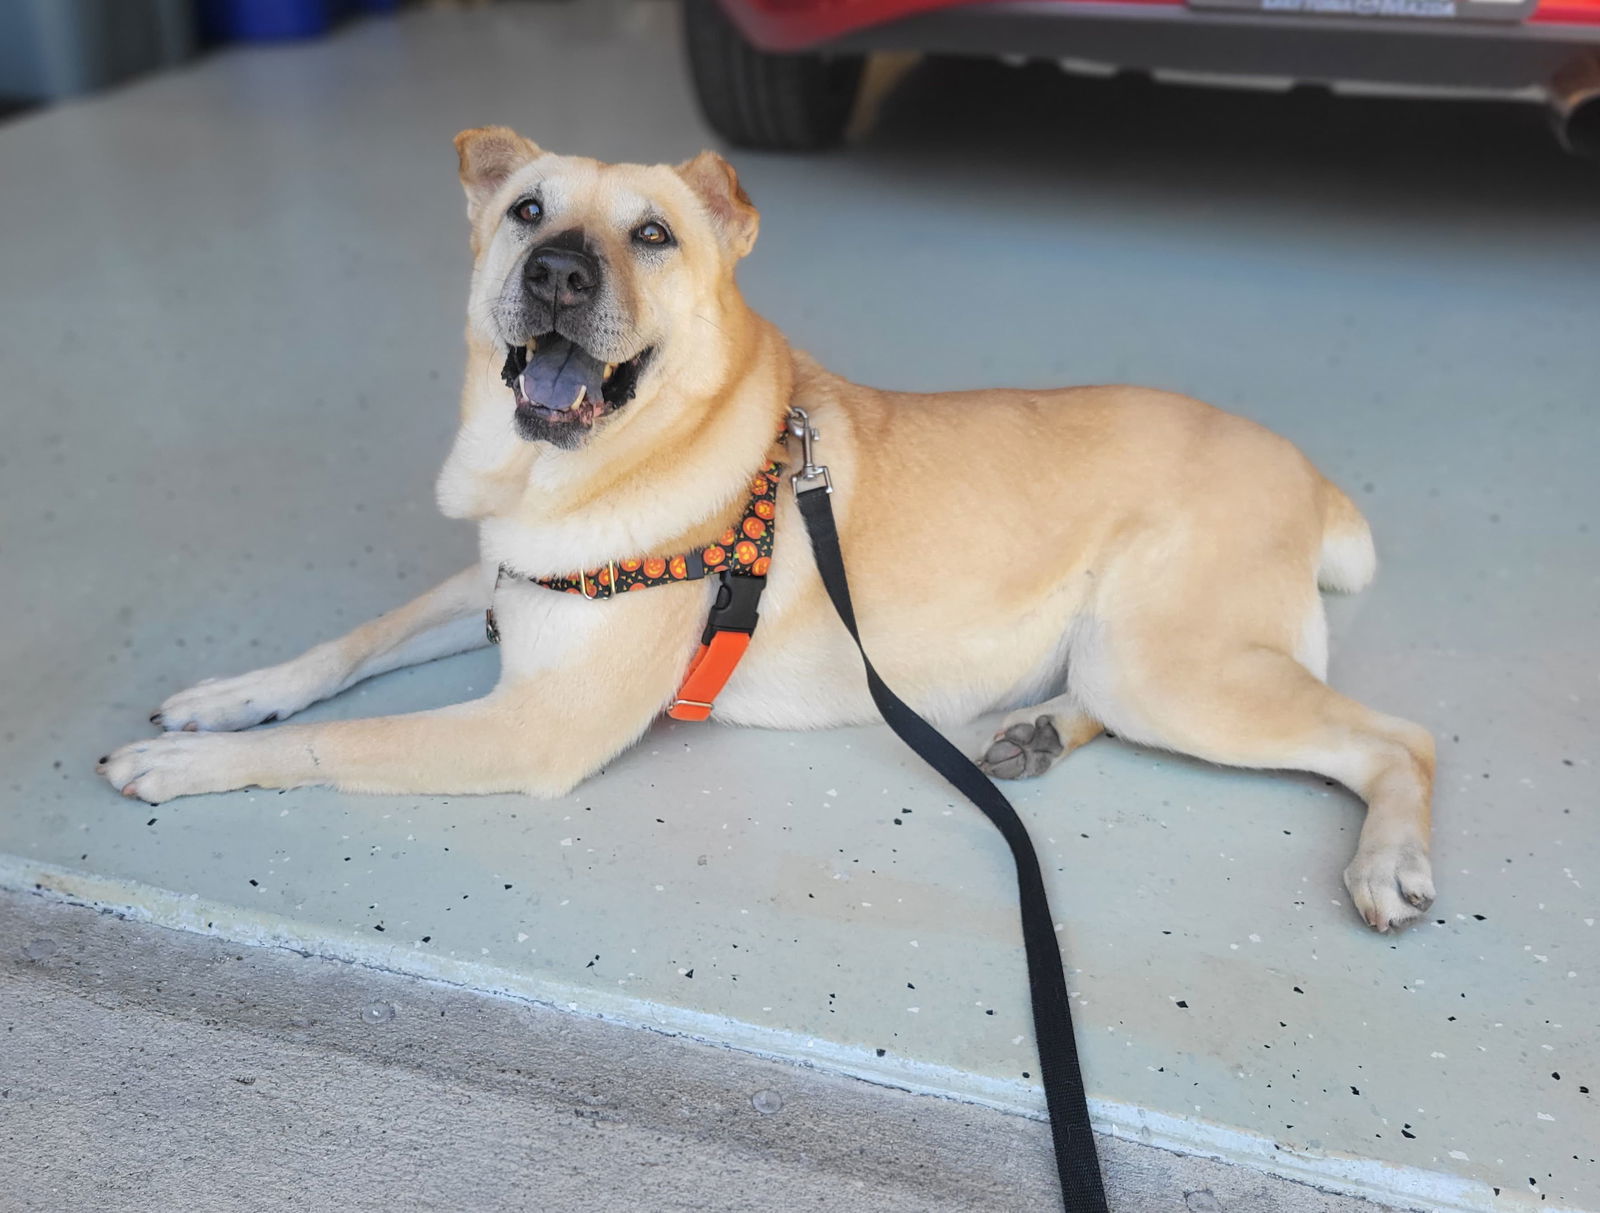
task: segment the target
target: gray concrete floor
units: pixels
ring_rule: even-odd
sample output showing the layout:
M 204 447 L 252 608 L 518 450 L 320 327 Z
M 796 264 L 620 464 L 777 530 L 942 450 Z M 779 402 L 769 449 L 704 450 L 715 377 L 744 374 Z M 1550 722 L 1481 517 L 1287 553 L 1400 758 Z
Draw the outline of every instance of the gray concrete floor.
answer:
M 26 894 L 0 893 L 0 1205 L 9 1213 L 163 1213 L 195 1209 L 665 1211 L 815 1210 L 950 1213 L 1049 1208 L 1055 1197 L 1046 1126 L 968 1104 L 898 1092 L 796 1066 L 361 967 L 163 930 Z M 1104 1143 L 1114 1206 L 1149 1213 L 1358 1213 L 1376 1206 L 1244 1170 L 1118 1140 Z
M 1040 1106 L 1004 847 L 879 730 L 800 737 L 668 724 L 562 804 L 236 793 L 141 810 L 99 785 L 89 768 L 179 685 L 277 660 L 387 607 L 466 563 L 473 537 L 432 513 L 428 489 L 452 426 L 467 252 L 449 137 L 462 126 L 509 120 L 550 146 L 614 158 L 681 159 L 709 141 L 688 99 L 666 5 L 520 5 L 365 23 L 308 47 L 242 52 L 0 128 L 1 613 L 0 882 L 125 908 L 168 925 L 361 961 L 1017 1111 Z M 765 223 L 742 280 L 755 304 L 841 373 L 904 388 L 1133 380 L 1182 389 L 1258 418 L 1292 438 L 1356 495 L 1376 527 L 1385 569 L 1367 595 L 1331 602 L 1336 686 L 1435 728 L 1442 742 L 1434 915 L 1401 939 L 1374 937 L 1356 922 L 1337 880 L 1360 822 L 1356 804 L 1319 780 L 1224 771 L 1103 741 L 1016 795 L 1050 866 L 1098 1122 L 1109 1132 L 1432 1209 L 1600 1208 L 1595 776 L 1600 338 L 1600 185 L 1593 168 L 1559 158 L 1528 111 L 1141 90 L 989 65 L 933 65 L 907 80 L 864 142 L 831 158 L 736 157 Z M 482 653 L 382 679 L 315 711 L 364 715 L 462 699 L 493 679 L 495 655 Z M 977 308 L 971 281 L 1001 284 Z

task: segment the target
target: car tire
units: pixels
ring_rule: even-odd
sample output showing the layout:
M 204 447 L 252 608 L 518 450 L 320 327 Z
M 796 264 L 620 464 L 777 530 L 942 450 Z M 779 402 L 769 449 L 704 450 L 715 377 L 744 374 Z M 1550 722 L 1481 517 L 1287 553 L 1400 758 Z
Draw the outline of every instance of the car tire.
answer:
M 835 144 L 842 138 L 858 93 L 864 60 L 860 55 L 770 54 L 751 45 L 724 13 L 716 0 L 683 0 L 685 42 L 691 76 L 703 114 L 714 130 L 731 143 L 748 148 L 781 151 L 811 151 Z

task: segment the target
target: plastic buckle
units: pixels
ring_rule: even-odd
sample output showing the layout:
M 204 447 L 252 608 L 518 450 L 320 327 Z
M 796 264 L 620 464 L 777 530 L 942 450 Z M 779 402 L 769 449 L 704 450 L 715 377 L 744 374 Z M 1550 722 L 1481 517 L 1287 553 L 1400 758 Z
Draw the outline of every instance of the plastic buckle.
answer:
M 702 644 L 709 644 L 717 632 L 740 632 L 753 635 L 759 620 L 758 604 L 766 584 L 766 577 L 741 575 L 728 570 L 720 574 L 721 582 L 702 637 Z

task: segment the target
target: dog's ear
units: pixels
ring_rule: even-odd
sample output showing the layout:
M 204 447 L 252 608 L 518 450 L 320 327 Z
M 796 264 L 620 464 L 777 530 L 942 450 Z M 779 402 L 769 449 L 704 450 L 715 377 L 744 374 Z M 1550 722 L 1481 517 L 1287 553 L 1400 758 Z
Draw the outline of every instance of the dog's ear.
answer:
M 696 194 L 705 207 L 721 240 L 736 259 L 746 256 L 754 246 L 759 228 L 759 214 L 742 187 L 732 166 L 718 154 L 708 150 L 675 167 L 677 172 Z
M 490 126 L 464 130 L 455 136 L 454 143 L 458 154 L 460 179 L 467 198 L 469 219 L 476 221 L 482 207 L 514 171 L 541 155 L 542 151 L 536 144 L 505 126 Z

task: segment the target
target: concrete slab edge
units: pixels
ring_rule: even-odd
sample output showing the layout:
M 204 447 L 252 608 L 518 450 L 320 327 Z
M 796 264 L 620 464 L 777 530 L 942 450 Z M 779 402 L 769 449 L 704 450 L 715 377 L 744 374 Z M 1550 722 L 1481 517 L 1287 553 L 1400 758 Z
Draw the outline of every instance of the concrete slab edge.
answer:
M 141 883 L 104 878 L 0 853 L 0 888 L 46 895 L 69 903 L 114 912 L 137 921 L 253 946 L 284 949 L 505 998 L 832 1073 L 899 1090 L 983 1106 L 1009 1114 L 1044 1120 L 1043 1094 L 1038 1087 L 899 1058 L 879 1058 L 871 1051 L 715 1015 L 512 973 L 495 965 L 440 957 L 271 914 L 262 914 Z M 1339 1153 L 1284 1149 L 1270 1138 L 1231 1127 L 1111 1100 L 1090 1100 L 1095 1132 L 1181 1155 L 1209 1159 L 1396 1208 L 1441 1213 L 1494 1213 L 1535 1207 L 1519 1192 L 1496 1193 L 1489 1185 L 1453 1175 Z

